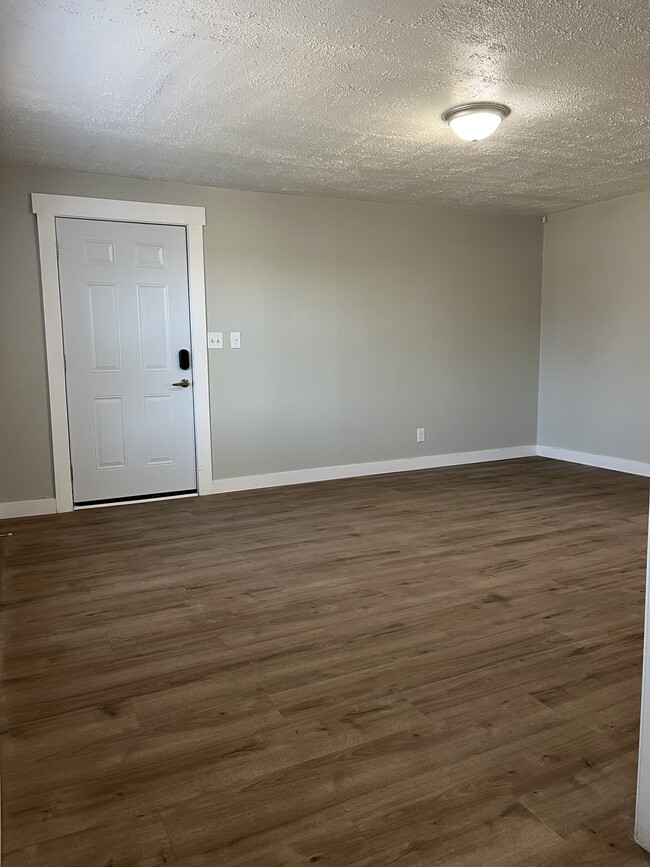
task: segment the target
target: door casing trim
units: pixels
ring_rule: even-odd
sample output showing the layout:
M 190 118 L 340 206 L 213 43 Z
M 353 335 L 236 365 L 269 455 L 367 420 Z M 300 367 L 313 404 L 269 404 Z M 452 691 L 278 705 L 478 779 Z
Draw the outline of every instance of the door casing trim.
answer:
M 36 215 L 45 333 L 56 512 L 73 511 L 73 503 L 60 288 L 57 255 L 55 218 L 61 217 L 184 226 L 186 230 L 187 242 L 191 345 L 193 364 L 193 385 L 197 486 L 198 495 L 212 494 L 213 484 L 208 367 L 203 234 L 203 227 L 206 223 L 205 208 L 201 207 L 36 193 L 31 193 L 32 212 Z

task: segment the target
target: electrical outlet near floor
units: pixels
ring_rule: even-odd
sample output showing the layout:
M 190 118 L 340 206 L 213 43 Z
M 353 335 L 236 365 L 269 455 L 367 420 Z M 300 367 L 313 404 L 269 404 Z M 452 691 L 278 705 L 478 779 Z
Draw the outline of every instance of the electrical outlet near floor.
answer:
M 417 443 L 421 443 L 425 441 L 425 436 L 426 432 L 424 427 L 421 427 L 416 429 L 416 441 Z

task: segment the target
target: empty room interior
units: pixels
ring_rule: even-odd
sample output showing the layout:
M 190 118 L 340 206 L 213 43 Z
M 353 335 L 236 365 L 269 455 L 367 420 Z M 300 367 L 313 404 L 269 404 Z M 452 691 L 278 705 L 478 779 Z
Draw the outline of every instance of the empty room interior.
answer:
M 515 867 L 650 864 L 650 689 L 643 691 L 650 440 L 650 15 L 646 0 L 403 0 L 276 0 L 6 0 L 0 12 L 0 582 L 2 867 Z

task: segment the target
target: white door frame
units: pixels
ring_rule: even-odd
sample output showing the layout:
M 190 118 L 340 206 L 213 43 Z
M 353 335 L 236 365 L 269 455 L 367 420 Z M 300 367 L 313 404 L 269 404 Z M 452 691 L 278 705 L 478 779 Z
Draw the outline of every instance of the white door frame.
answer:
M 212 494 L 212 469 L 205 291 L 203 244 L 203 227 L 206 222 L 204 207 L 31 193 L 32 212 L 36 215 L 45 331 L 56 507 L 57 513 L 73 510 L 73 501 L 60 290 L 57 255 L 55 217 L 61 217 L 184 226 L 186 230 L 187 244 L 189 292 L 196 457 L 198 495 Z

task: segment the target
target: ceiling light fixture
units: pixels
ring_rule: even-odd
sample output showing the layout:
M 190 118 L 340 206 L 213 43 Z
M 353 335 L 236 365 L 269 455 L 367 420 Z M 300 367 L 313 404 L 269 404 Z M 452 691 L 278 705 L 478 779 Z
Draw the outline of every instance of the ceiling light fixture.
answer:
M 482 140 L 490 136 L 510 113 L 510 109 L 502 104 L 483 102 L 485 103 L 471 103 L 458 106 L 445 111 L 442 118 L 451 128 L 456 135 L 466 141 L 477 141 Z

